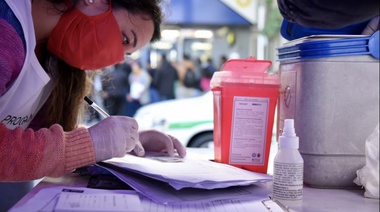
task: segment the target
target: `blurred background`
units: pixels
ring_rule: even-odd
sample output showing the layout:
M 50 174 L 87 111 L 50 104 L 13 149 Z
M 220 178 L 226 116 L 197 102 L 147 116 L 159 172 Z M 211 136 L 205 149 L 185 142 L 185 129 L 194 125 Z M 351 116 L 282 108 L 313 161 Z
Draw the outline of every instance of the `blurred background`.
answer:
M 222 63 L 221 59 L 223 56 L 229 58 L 246 58 L 250 56 L 256 56 L 257 59 L 262 59 L 275 60 L 275 48 L 279 47 L 283 42 L 279 32 L 282 19 L 277 7 L 277 1 L 273 0 L 172 0 L 164 2 L 163 7 L 166 15 L 165 22 L 162 28 L 162 37 L 161 41 L 147 46 L 145 48 L 133 55 L 133 59 L 150 60 L 153 67 L 159 64 L 159 54 L 164 53 L 169 54 L 169 59 L 174 62 L 176 61 L 181 62 L 185 53 L 193 59 L 201 58 L 204 62 L 210 57 L 217 67 Z M 272 66 L 274 72 L 278 66 Z
M 229 59 L 247 58 L 253 56 L 260 60 L 271 60 L 273 64 L 268 72 L 277 72 L 279 64 L 276 60 L 276 48 L 281 46 L 285 41 L 280 34 L 280 29 L 282 17 L 279 13 L 276 0 L 166 0 L 161 4 L 165 14 L 161 40 L 147 45 L 138 51 L 127 57 L 123 63 L 100 70 L 94 77 L 94 90 L 91 98 L 99 105 L 104 108 L 112 115 L 124 115 L 135 117 L 139 124 L 140 130 L 151 129 L 156 129 L 176 136 L 185 145 L 189 147 L 200 147 L 213 148 L 213 98 L 209 85 L 214 72 L 219 71 L 225 61 Z M 86 125 L 91 125 L 103 118 L 90 108 L 84 120 Z M 186 80 L 188 70 L 192 71 L 195 84 L 190 85 Z

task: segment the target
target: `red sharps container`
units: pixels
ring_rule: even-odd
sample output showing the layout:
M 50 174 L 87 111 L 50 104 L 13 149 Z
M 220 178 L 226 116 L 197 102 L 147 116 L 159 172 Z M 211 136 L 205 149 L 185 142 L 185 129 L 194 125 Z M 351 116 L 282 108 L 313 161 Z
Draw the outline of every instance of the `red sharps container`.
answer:
M 231 165 L 252 171 L 262 173 L 267 173 L 268 162 L 277 101 L 279 93 L 280 81 L 278 74 L 267 73 L 268 68 L 272 65 L 271 61 L 265 60 L 257 60 L 251 57 L 248 59 L 229 59 L 223 66 L 220 71 L 214 73 L 211 82 L 211 89 L 213 93 L 214 115 L 214 153 L 215 161 Z

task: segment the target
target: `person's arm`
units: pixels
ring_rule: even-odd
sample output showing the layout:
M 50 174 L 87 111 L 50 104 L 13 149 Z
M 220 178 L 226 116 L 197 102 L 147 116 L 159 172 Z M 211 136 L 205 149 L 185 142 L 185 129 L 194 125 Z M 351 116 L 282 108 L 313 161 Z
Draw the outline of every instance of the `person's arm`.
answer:
M 18 35 L 11 25 L 4 20 L 0 18 L 0 32 L 1 36 L 0 41 L 0 50 L 1 48 L 0 55 L 0 97 L 4 94 L 8 88 L 17 77 L 22 69 L 23 63 L 25 59 L 25 52 L 21 38 Z
M 47 176 L 58 177 L 77 168 L 95 163 L 95 157 L 94 146 L 87 128 L 79 128 L 70 132 L 64 132 L 60 125 L 54 125 L 48 129 L 44 128 L 37 131 L 29 129 L 25 130 L 19 127 L 13 130 L 8 129 L 4 124 L 0 124 L 0 159 L 1 163 L 0 170 L 0 181 L 7 181 L 11 182 L 32 180 Z
M 366 21 L 378 15 L 379 15 L 379 7 L 380 5 L 379 0 L 365 0 L 361 1 L 353 0 L 347 0 L 345 1 L 339 0 L 277 0 L 279 10 L 283 17 L 291 22 L 293 22 L 302 26 L 324 29 L 337 29 L 362 22 Z
M 371 19 L 367 25 L 364 29 L 361 34 L 366 35 L 371 35 L 373 34 L 380 29 L 380 16 L 376 16 L 375 18 Z

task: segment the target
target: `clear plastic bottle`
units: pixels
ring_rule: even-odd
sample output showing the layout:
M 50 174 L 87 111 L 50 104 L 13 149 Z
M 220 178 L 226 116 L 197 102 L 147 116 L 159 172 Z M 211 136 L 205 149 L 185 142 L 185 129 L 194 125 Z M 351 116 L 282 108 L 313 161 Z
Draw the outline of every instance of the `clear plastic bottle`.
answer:
M 285 119 L 283 133 L 279 138 L 278 151 L 274 159 L 273 180 L 273 198 L 279 201 L 284 204 L 288 205 L 292 205 L 297 204 L 302 202 L 303 194 L 303 178 L 304 162 L 302 157 L 298 150 L 299 146 L 299 139 L 296 135 L 294 127 L 294 119 Z

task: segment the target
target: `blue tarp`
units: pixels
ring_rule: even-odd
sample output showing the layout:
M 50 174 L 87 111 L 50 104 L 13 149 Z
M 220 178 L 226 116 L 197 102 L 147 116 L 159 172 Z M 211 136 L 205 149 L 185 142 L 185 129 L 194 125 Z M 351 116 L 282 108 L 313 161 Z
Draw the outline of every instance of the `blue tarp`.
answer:
M 251 25 L 249 22 L 219 0 L 171 0 L 169 5 L 166 6 L 166 17 L 165 24 L 188 25 L 214 25 L 218 26 L 227 25 L 234 25 L 247 26 Z

